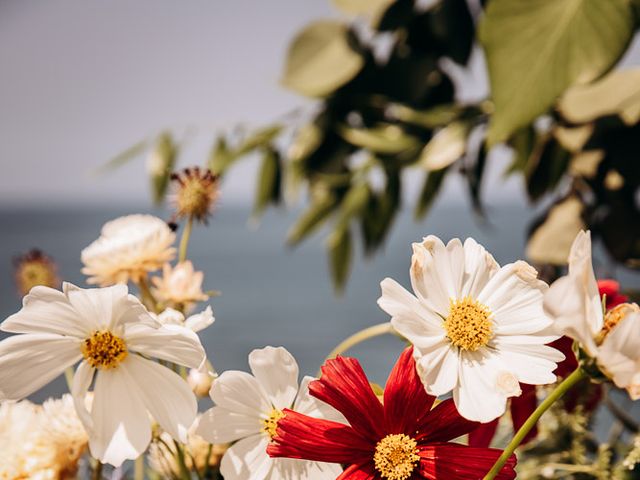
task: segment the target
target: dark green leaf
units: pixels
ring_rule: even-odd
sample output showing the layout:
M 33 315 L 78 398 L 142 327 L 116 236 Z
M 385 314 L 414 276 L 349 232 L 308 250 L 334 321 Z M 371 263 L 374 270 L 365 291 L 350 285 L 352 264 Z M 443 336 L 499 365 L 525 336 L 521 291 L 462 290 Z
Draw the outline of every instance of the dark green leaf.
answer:
M 233 152 L 228 149 L 226 140 L 224 136 L 220 135 L 216 140 L 213 146 L 209 156 L 208 166 L 214 175 L 223 175 L 236 157 Z
M 526 170 L 527 190 L 529 197 L 532 201 L 537 201 L 546 193 L 552 191 L 557 185 L 567 170 L 569 163 L 570 155 L 549 133 L 540 138 L 528 162 Z
M 338 293 L 342 293 L 350 272 L 353 254 L 352 236 L 348 226 L 338 225 L 328 239 L 327 245 L 330 263 L 330 271 L 333 283 L 335 288 Z
M 369 185 L 365 183 L 359 183 L 352 186 L 347 192 L 343 198 L 339 208 L 337 223 L 346 227 L 350 224 L 351 220 L 359 215 L 366 206 L 370 196 L 371 192 Z
M 476 213 L 482 216 L 484 215 L 484 210 L 481 198 L 481 187 L 485 169 L 488 150 L 485 143 L 483 142 L 478 151 L 477 157 L 471 166 L 469 166 L 465 169 L 472 203 L 472 205 Z
M 528 126 L 515 132 L 509 141 L 509 145 L 513 150 L 513 158 L 511 163 L 505 172 L 505 175 L 510 175 L 514 173 L 521 173 L 525 171 L 527 166 L 528 160 L 534 148 L 536 140 L 536 132 L 533 126 Z
M 152 157 L 151 163 L 155 166 L 150 171 L 153 200 L 157 205 L 163 201 L 168 189 L 171 174 L 174 169 L 178 152 L 177 147 L 169 133 L 165 132 L 159 136 L 151 153 Z
M 400 194 L 401 190 L 400 181 L 400 176 L 398 171 L 387 172 L 387 181 L 386 188 L 380 192 L 370 195 L 368 203 L 362 212 L 361 219 L 362 234 L 363 236 L 365 253 L 370 254 L 376 251 L 383 243 L 391 227 L 397 212 L 400 205 Z
M 317 230 L 330 216 L 337 204 L 335 196 L 329 194 L 320 195 L 313 200 L 311 204 L 308 208 L 298 219 L 287 235 L 287 243 L 290 245 L 296 245 Z
M 247 136 L 234 151 L 234 155 L 237 157 L 243 156 L 257 148 L 269 146 L 272 142 L 283 130 L 283 126 L 279 124 L 275 124 L 259 129 Z
M 416 205 L 414 216 L 416 220 L 421 220 L 427 215 L 436 197 L 439 192 L 448 169 L 444 167 L 444 169 L 429 172 L 426 177 L 424 184 Z
M 266 148 L 263 156 L 262 163 L 257 180 L 256 193 L 253 211 L 253 216 L 259 216 L 270 203 L 276 204 L 280 201 L 281 185 L 281 160 L 278 152 L 272 148 Z

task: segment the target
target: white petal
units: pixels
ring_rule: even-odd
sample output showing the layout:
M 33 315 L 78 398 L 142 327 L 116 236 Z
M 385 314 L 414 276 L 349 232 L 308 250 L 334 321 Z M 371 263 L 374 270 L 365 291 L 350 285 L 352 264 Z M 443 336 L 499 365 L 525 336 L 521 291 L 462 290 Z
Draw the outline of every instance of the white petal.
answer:
M 394 329 L 416 346 L 423 348 L 428 348 L 444 339 L 444 331 L 442 327 L 442 318 L 430 309 L 393 279 L 387 278 L 381 282 L 382 295 L 378 300 L 378 305 L 385 311 L 392 316 L 391 322 Z
M 168 368 L 159 364 L 136 355 L 130 355 L 121 367 L 125 368 L 131 382 L 139 390 L 138 395 L 143 401 L 149 412 L 162 428 L 166 431 L 175 439 L 187 443 L 187 433 L 196 418 L 197 410 L 197 402 L 195 396 L 185 380 Z
M 458 380 L 459 358 L 456 350 L 447 345 L 440 348 L 427 355 L 421 355 L 419 351 L 414 351 L 414 356 L 416 359 L 416 367 L 422 382 L 425 386 L 426 391 L 430 394 L 436 396 L 441 396 L 451 391 L 456 387 Z
M 263 387 L 274 407 L 278 409 L 291 408 L 298 390 L 298 366 L 293 356 L 283 347 L 274 347 L 268 346 L 262 349 L 255 349 L 249 355 L 249 365 L 254 376 Z
M 459 370 L 460 374 L 458 386 L 453 391 L 453 399 L 460 414 L 469 420 L 487 423 L 502 415 L 506 409 L 507 396 L 500 392 L 497 385 L 498 374 L 504 371 L 496 361 L 492 354 L 486 354 L 486 348 L 485 351 L 465 352 L 460 356 L 460 363 Z
M 341 423 L 347 424 L 347 421 L 341 413 L 332 407 L 316 398 L 311 396 L 309 392 L 308 386 L 310 382 L 316 379 L 310 376 L 305 376 L 302 381 L 293 408 L 294 411 L 316 418 L 319 418 L 334 421 Z
M 545 283 L 537 280 L 537 272 L 525 262 L 520 261 L 503 266 L 489 281 L 478 296 L 477 300 L 490 308 L 498 335 L 527 334 L 535 333 L 547 328 L 552 324 L 552 320 L 545 315 L 543 308 L 543 295 L 547 288 Z
M 479 244 L 472 238 L 467 238 L 464 243 L 464 273 L 462 289 L 459 293 L 459 297 L 464 297 L 469 296 L 472 298 L 476 298 L 489 280 L 499 269 L 499 265 L 492 256 L 483 246 Z
M 261 433 L 262 426 L 259 415 L 248 415 L 229 410 L 223 407 L 215 406 L 203 414 L 199 421 L 196 433 L 209 442 L 215 444 L 232 442 Z
M 146 407 L 138 394 L 139 390 L 131 376 L 127 372 L 125 366 L 129 359 L 127 359 L 116 368 L 111 370 L 99 370 L 96 376 L 92 413 L 93 427 L 90 432 L 89 446 L 92 456 L 103 462 L 118 467 L 127 459 L 135 459 L 145 451 L 151 439 L 151 429 Z
M 75 408 L 78 416 L 87 431 L 91 431 L 93 427 L 93 421 L 90 413 L 86 405 L 86 397 L 94 377 L 95 369 L 86 362 L 82 361 L 77 368 L 73 378 L 72 390 L 71 392 L 73 399 Z
M 459 293 L 456 286 L 459 282 L 464 266 L 457 256 L 455 264 L 459 271 L 453 272 L 448 250 L 439 238 L 432 236 L 428 236 L 420 243 L 414 243 L 410 275 L 413 290 L 430 308 L 442 316 L 447 316 L 450 298 L 456 298 Z
M 640 314 L 634 313 L 626 315 L 623 319 L 607 336 L 599 349 L 598 356 L 598 363 L 611 375 L 614 382 L 619 388 L 626 388 L 633 384 L 637 383 L 640 372 Z
M 155 358 L 165 360 L 192 368 L 199 368 L 205 358 L 205 352 L 197 335 L 187 328 L 175 325 L 165 325 L 158 328 L 154 328 L 144 324 L 133 324 L 126 327 L 124 336 L 129 349 L 136 352 Z
M 266 452 L 269 441 L 268 437 L 260 434 L 246 438 L 238 442 L 228 449 L 224 455 L 221 462 L 221 472 L 225 480 L 238 480 L 261 479 L 267 478 L 270 473 L 272 467 L 273 461 Z
M 335 464 L 315 462 L 303 460 L 283 458 L 276 458 L 273 462 L 273 467 L 270 475 L 266 480 L 334 480 L 342 473 L 342 469 L 339 465 Z
M 516 376 L 520 382 L 535 385 L 551 384 L 557 380 L 556 376 L 553 372 L 557 367 L 557 363 L 561 362 L 566 357 L 561 352 L 549 346 L 528 344 L 523 345 L 503 344 L 498 346 L 498 358 L 500 363 L 508 370 Z
M 272 407 L 270 400 L 260 383 L 252 376 L 246 372 L 236 371 L 225 371 L 214 382 L 210 392 L 212 400 L 218 405 L 232 411 L 249 416 L 258 416 L 267 414 L 271 411 Z
M 114 304 L 127 297 L 128 291 L 127 286 L 121 284 L 103 288 L 82 289 L 66 281 L 63 285 L 63 291 L 69 302 L 83 319 L 90 319 L 96 324 L 98 329 L 111 329 L 112 325 L 113 311 Z
M 201 331 L 213 324 L 215 320 L 211 307 L 207 306 L 205 310 L 198 314 L 193 315 L 186 319 L 185 326 L 195 332 Z
M 17 333 L 48 333 L 86 338 L 94 328 L 91 318 L 86 320 L 80 317 L 77 311 L 72 307 L 67 298 L 62 292 L 48 287 L 36 286 L 24 297 L 22 309 L 9 317 L 0 325 L 0 329 L 6 332 Z
M 0 342 L 0 400 L 19 400 L 33 393 L 57 377 L 67 368 L 73 365 L 82 358 L 80 348 L 81 340 L 73 337 L 65 337 L 48 333 L 46 334 L 25 334 L 12 336 Z

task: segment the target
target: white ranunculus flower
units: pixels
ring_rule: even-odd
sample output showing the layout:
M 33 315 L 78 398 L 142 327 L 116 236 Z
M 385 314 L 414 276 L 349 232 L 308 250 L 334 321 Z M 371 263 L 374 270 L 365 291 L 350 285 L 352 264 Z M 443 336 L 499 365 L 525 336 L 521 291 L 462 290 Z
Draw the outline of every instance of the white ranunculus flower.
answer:
M 185 319 L 185 316 L 180 312 L 171 308 L 166 309 L 156 317 L 159 323 L 163 325 L 176 325 L 183 326 L 195 332 L 201 331 L 213 324 L 215 320 L 211 306 L 207 306 L 207 308 L 201 312 L 190 316 Z
M 640 308 L 634 304 L 620 304 L 605 314 L 592 265 L 592 253 L 590 232 L 581 231 L 574 240 L 569 257 L 569 273 L 552 284 L 545 296 L 544 303 L 546 311 L 555 321 L 553 328 L 559 334 L 566 335 L 577 341 L 582 349 L 591 357 L 595 359 L 600 370 L 606 375 L 619 387 L 627 390 L 632 399 L 640 399 Z
M 310 480 L 335 479 L 342 471 L 338 465 L 282 458 L 270 458 L 266 450 L 276 431 L 278 421 L 283 415 L 282 410 L 286 408 L 315 417 L 345 422 L 344 418 L 333 408 L 309 395 L 308 384 L 314 378 L 305 376 L 298 386 L 298 366 L 292 355 L 284 348 L 267 347 L 250 352 L 249 363 L 253 375 L 239 371 L 225 371 L 214 383 L 210 393 L 216 405 L 201 417 L 196 433 L 212 443 L 217 444 L 237 441 L 226 452 L 221 463 L 221 472 L 226 480 L 248 480 L 253 479 L 276 480 Z
M 417 369 L 428 393 L 437 396 L 452 392 L 454 401 L 461 415 L 470 420 L 488 422 L 502 415 L 506 408 L 507 398 L 520 395 L 519 382 L 536 385 L 554 383 L 556 363 L 564 359 L 564 354 L 546 345 L 558 337 L 545 331 L 552 323 L 543 310 L 543 294 L 548 285 L 537 279 L 537 272 L 525 262 L 519 261 L 501 267 L 485 249 L 471 238 L 462 243 L 456 238 L 446 245 L 436 236 L 428 236 L 420 243 L 414 243 L 410 276 L 415 296 L 389 277 L 381 283 L 382 295 L 378 301 L 381 308 L 391 315 L 393 328 L 413 344 Z
M 175 240 L 175 234 L 163 220 L 151 215 L 136 214 L 118 218 L 108 222 L 102 228 L 100 237 L 92 243 L 81 252 L 81 259 L 84 265 L 82 272 L 89 276 L 88 283 L 106 286 L 130 281 L 138 282 L 150 272 L 158 270 L 175 256 L 176 249 L 172 246 Z
M 182 305 L 186 311 L 190 311 L 195 303 L 208 300 L 209 296 L 202 291 L 202 285 L 204 280 L 204 276 L 203 272 L 195 270 L 191 261 L 183 261 L 173 267 L 168 263 L 163 266 L 163 273 L 162 277 L 154 277 L 151 279 L 154 286 L 152 290 L 156 298 L 163 302 L 175 305 Z
M 62 292 L 46 287 L 35 287 L 24 299 L 22 309 L 4 321 L 0 326 L 4 332 L 19 333 L 0 342 L 0 400 L 18 400 L 31 394 L 58 376 L 67 368 L 79 362 L 74 378 L 72 392 L 77 413 L 88 433 L 91 454 L 103 462 L 118 466 L 125 460 L 137 458 L 147 447 L 151 438 L 149 414 L 174 438 L 184 441 L 197 412 L 196 398 L 187 384 L 179 375 L 149 358 L 156 358 L 194 368 L 198 368 L 205 359 L 204 350 L 196 334 L 185 328 L 177 326 L 163 326 L 153 319 L 138 299 L 129 294 L 125 284 L 106 288 L 82 289 L 65 282 Z M 85 406 L 85 398 L 94 379 L 94 397 L 90 410 Z

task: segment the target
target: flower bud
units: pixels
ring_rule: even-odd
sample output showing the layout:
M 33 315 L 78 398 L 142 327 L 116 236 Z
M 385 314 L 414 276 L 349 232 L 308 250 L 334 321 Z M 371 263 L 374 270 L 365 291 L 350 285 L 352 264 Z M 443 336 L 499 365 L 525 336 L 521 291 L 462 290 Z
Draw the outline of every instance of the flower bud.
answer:
M 214 379 L 213 375 L 207 370 L 190 369 L 187 379 L 188 383 L 195 395 L 202 398 L 208 396 L 210 390 Z

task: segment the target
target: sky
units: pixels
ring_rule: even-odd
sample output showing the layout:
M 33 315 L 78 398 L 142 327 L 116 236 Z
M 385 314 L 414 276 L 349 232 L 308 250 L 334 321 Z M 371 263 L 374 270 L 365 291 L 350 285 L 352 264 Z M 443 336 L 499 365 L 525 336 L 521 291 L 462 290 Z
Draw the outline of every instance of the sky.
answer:
M 328 0 L 303 1 L 297 0 L 191 0 L 187 2 L 152 0 L 89 2 L 85 0 L 11 1 L 0 1 L 0 165 L 0 206 L 75 204 L 96 205 L 109 203 L 148 202 L 149 193 L 142 159 L 107 175 L 96 175 L 95 170 L 125 148 L 168 127 L 190 141 L 181 161 L 184 166 L 203 162 L 215 133 L 242 124 L 249 126 L 262 126 L 297 107 L 310 105 L 309 101 L 289 92 L 278 84 L 288 42 L 297 31 L 313 19 L 339 16 Z M 224 193 L 227 203 L 250 203 L 254 182 L 255 162 L 247 161 L 225 180 Z M 474 74 L 462 76 L 468 92 L 475 96 L 487 90 L 480 55 L 476 55 Z M 522 198 L 522 185 L 515 179 L 497 188 L 486 189 L 490 198 Z M 453 199 L 458 186 L 453 178 L 447 188 Z M 494 168 L 490 182 L 498 183 L 500 166 Z

